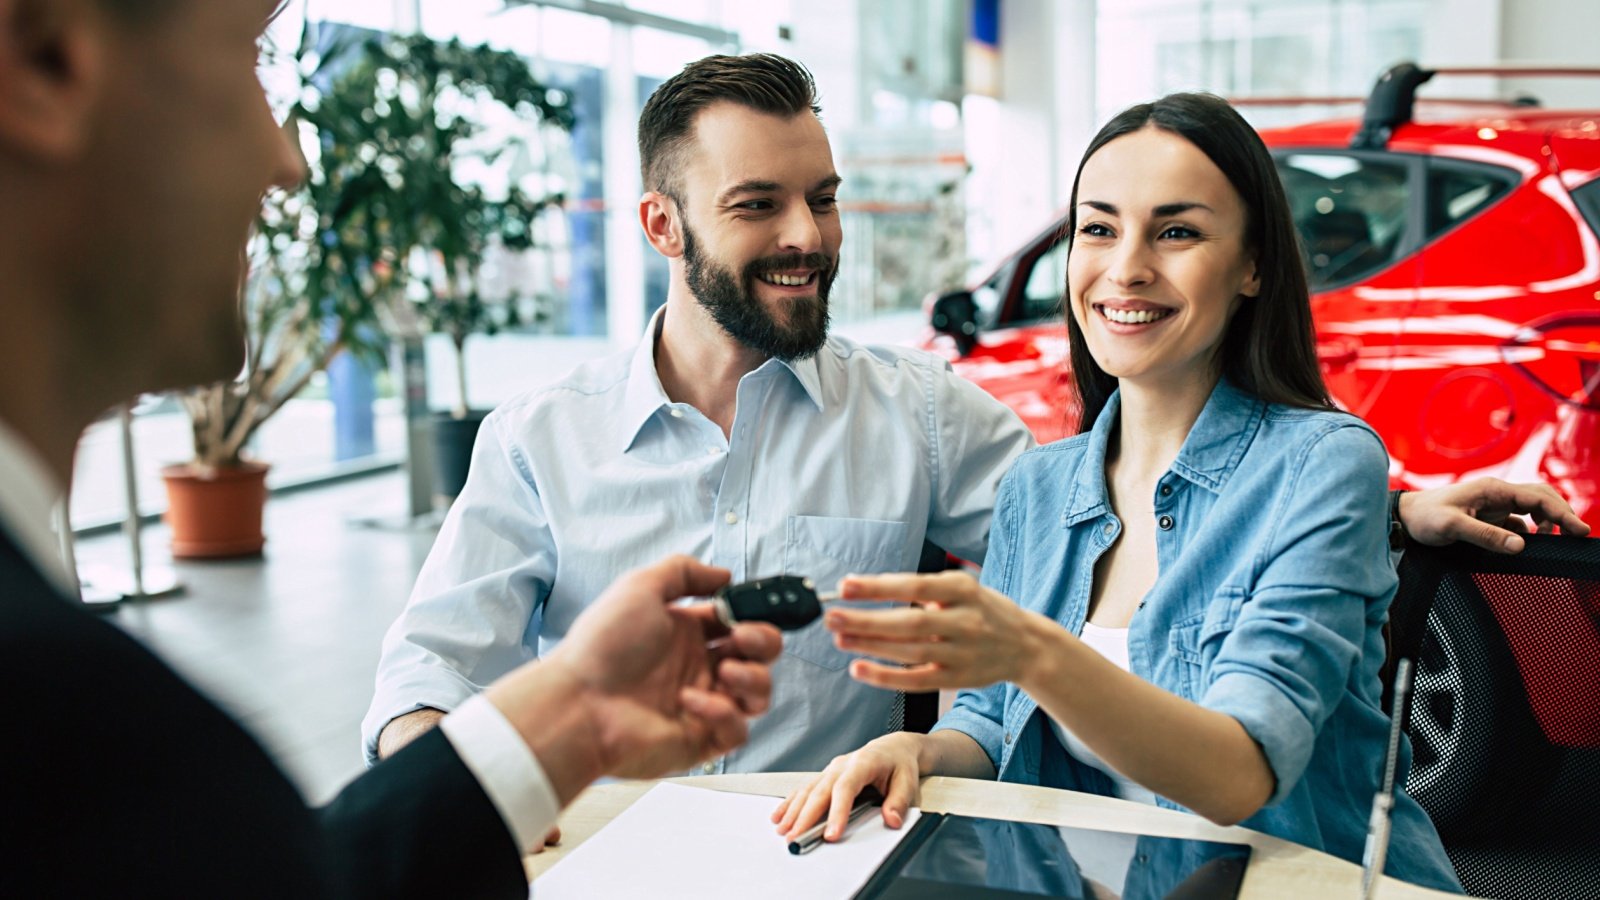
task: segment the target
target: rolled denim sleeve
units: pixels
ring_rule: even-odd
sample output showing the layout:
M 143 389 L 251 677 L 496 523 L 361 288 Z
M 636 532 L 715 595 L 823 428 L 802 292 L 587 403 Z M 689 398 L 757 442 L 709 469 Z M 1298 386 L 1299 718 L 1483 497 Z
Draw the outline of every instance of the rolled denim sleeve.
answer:
M 951 709 L 935 725 L 931 731 L 954 730 L 966 734 L 977 742 L 989 757 L 997 772 L 1001 771 L 1004 753 L 1004 716 L 1010 685 L 1000 683 L 985 688 L 960 690 Z M 980 579 L 984 586 L 1010 596 L 1013 585 L 1016 507 L 1015 500 L 1015 469 L 1001 479 L 993 516 L 993 525 Z
M 535 655 L 527 637 L 555 576 L 557 556 L 549 522 L 528 468 L 504 431 L 506 419 L 495 413 L 484 420 L 475 443 L 467 482 L 453 506 L 419 575 L 408 603 L 385 637 L 377 672 L 374 698 L 361 726 L 367 763 L 375 763 L 378 735 L 393 718 L 427 706 L 449 712 L 498 678 Z
M 1386 486 L 1388 457 L 1379 438 L 1361 424 L 1335 426 L 1312 441 L 1272 509 L 1273 531 L 1257 563 L 1258 576 L 1211 664 L 1201 705 L 1234 717 L 1262 748 L 1277 781 L 1268 805 L 1283 800 L 1305 771 L 1322 725 L 1345 694 L 1363 650 L 1380 626 L 1397 583 L 1387 550 Z

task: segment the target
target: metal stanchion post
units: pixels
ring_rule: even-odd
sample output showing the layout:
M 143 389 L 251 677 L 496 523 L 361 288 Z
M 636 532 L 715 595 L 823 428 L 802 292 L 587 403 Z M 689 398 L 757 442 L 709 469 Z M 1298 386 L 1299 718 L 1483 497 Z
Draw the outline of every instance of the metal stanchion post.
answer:
M 142 545 L 142 529 L 137 488 L 132 429 L 133 413 L 131 403 L 121 407 L 118 414 L 121 435 L 126 514 L 122 529 L 128 541 L 130 556 L 130 573 L 120 574 L 103 566 L 82 570 L 80 576 L 86 603 L 90 603 L 89 595 L 101 596 L 112 593 L 119 600 L 141 600 L 174 595 L 184 590 L 172 567 L 163 565 L 149 566 L 145 564 Z M 70 527 L 63 532 L 70 541 Z

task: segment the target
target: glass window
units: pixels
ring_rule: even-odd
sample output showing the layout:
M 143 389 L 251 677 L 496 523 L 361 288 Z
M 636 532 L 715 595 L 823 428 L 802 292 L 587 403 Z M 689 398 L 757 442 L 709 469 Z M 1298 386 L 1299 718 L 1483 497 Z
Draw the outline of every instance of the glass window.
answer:
M 1039 256 L 1035 261 L 1027 278 L 1017 314 L 1009 324 L 1016 325 L 1060 318 L 1062 311 L 1062 298 L 1065 290 L 1068 241 L 1062 240 Z
M 1392 263 L 1401 252 L 1411 192 L 1407 162 L 1369 159 L 1339 154 L 1289 154 L 1278 158 L 1278 167 L 1306 258 L 1310 287 L 1314 291 L 1350 282 L 1375 273 Z
M 1580 211 L 1594 233 L 1600 236 L 1600 179 L 1596 179 L 1571 191 L 1573 196 Z
M 1429 163 L 1427 214 L 1427 235 L 1431 238 L 1474 215 L 1508 192 L 1516 182 L 1516 174 L 1510 171 L 1486 166 L 1444 162 L 1435 160 Z

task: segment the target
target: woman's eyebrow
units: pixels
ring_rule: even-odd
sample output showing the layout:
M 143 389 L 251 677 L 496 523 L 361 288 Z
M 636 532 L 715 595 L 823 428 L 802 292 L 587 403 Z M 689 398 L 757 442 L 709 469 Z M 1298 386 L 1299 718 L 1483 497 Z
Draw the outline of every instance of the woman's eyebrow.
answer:
M 1179 201 L 1155 206 L 1152 211 L 1154 216 L 1161 217 L 1177 215 L 1194 210 L 1201 210 L 1215 214 L 1215 209 L 1205 204 L 1195 201 Z M 1115 205 L 1103 201 L 1091 200 L 1079 202 L 1079 206 L 1087 206 L 1109 215 L 1119 215 L 1119 210 Z

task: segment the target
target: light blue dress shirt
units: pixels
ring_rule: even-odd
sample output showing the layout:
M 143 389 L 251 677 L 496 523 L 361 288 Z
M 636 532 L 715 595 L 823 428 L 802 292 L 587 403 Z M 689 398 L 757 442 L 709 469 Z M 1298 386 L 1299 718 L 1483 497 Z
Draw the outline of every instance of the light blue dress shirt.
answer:
M 783 573 L 808 576 L 829 591 L 843 574 L 915 570 L 925 538 L 966 559 L 983 558 L 996 489 L 1003 473 L 1032 440 L 1017 416 L 933 355 L 906 348 L 870 347 L 832 336 L 816 356 L 790 364 L 772 359 L 740 379 L 730 437 L 692 406 L 669 401 L 654 368 L 654 339 L 647 336 L 635 350 L 583 365 L 559 382 L 499 406 L 482 424 L 465 488 L 451 509 L 406 607 L 385 638 L 373 702 L 362 727 L 369 762 L 380 730 L 395 716 L 426 706 L 450 711 L 501 675 L 556 645 L 585 606 L 623 571 L 678 552 L 730 569 L 735 581 Z M 895 715 L 896 694 L 855 683 L 845 671 L 850 656 L 836 649 L 820 622 L 785 636 L 785 653 L 775 667 L 771 712 L 753 722 L 749 744 L 696 772 L 815 770 L 885 732 Z
M 1147 510 L 1125 511 L 1155 519 L 1157 580 L 1129 624 L 1128 647 L 1132 673 L 1172 693 L 1235 718 L 1260 746 L 1277 782 L 1266 806 L 1240 824 L 1359 863 L 1374 795 L 1379 786 L 1390 722 L 1380 705 L 1379 668 L 1386 652 L 1382 630 L 1398 582 L 1388 555 L 1386 497 L 1387 455 L 1377 434 L 1355 416 L 1270 405 L 1222 381 L 1214 390 L 1169 471 L 1160 480 Z M 1085 620 L 1097 561 L 1124 527 L 1110 503 L 1105 476 L 1106 447 L 1120 412 L 1115 394 L 1091 431 L 1024 454 L 1002 484 L 982 582 L 1078 634 Z M 963 692 L 935 730 L 955 729 L 976 739 L 994 763 L 1000 780 L 1113 794 L 1106 773 L 1072 758 L 1060 744 L 1035 700 L 1012 684 Z M 1398 791 L 1386 872 L 1398 878 L 1445 890 L 1461 890 L 1430 819 L 1412 798 Z M 1398 773 L 1402 784 L 1411 761 L 1407 741 Z

